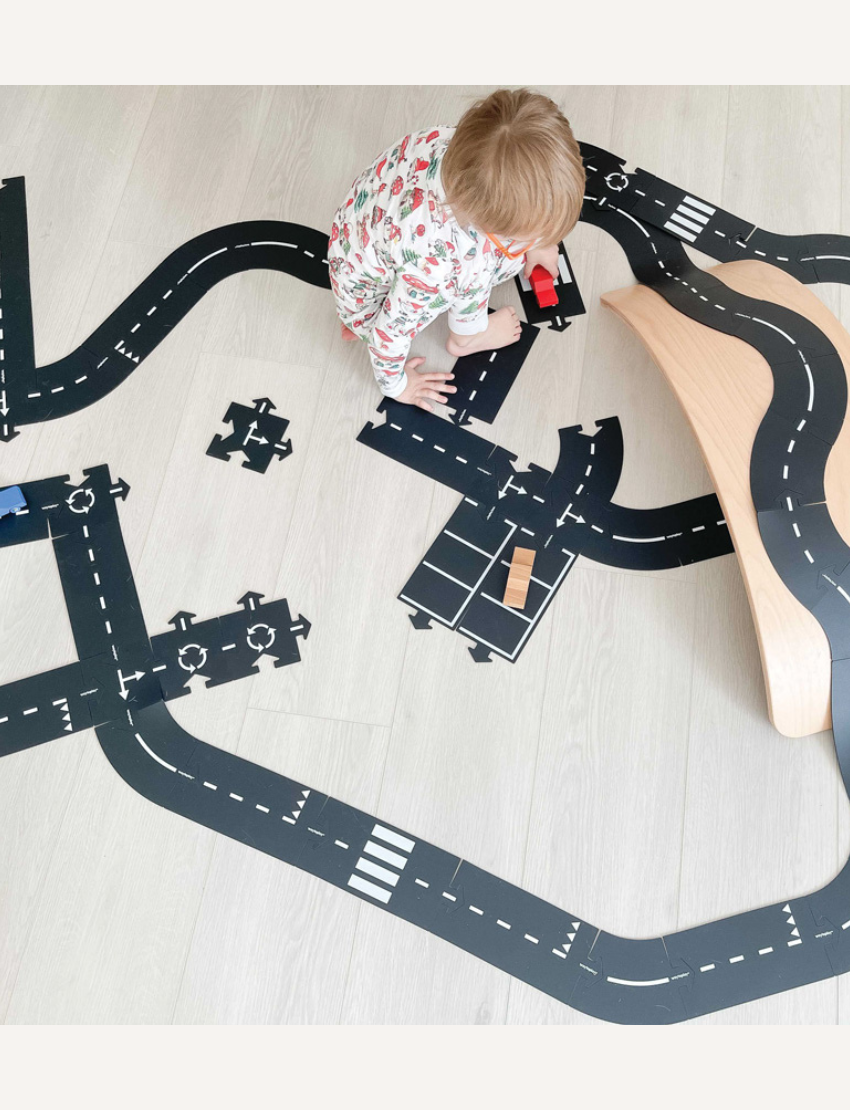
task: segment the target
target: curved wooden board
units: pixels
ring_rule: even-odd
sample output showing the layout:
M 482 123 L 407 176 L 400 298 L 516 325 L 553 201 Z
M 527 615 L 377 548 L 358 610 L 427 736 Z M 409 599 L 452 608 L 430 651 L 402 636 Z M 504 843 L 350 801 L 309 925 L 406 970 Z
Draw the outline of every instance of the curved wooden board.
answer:
M 729 525 L 749 599 L 759 643 L 770 719 L 781 734 L 794 737 L 820 732 L 830 727 L 830 653 L 827 639 L 816 619 L 793 597 L 774 570 L 761 541 L 749 483 L 749 460 L 754 437 L 772 395 L 772 376 L 767 362 L 749 344 L 688 319 L 647 286 L 638 285 L 604 294 L 600 299 L 633 329 L 664 374 L 677 397 L 696 436 Z M 846 366 L 850 364 L 850 335 L 811 290 L 777 268 L 758 261 L 739 261 L 714 267 L 710 272 L 741 294 L 778 303 L 810 319 L 831 339 Z M 850 421 L 846 421 L 830 455 L 824 482 L 830 513 L 843 538 L 850 541 Z

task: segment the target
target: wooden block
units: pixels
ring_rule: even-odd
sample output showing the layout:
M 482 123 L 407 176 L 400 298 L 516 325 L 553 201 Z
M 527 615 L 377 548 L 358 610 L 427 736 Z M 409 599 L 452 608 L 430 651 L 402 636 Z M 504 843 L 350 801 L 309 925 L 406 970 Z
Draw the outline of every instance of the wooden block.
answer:
M 772 396 L 773 384 L 769 365 L 756 350 L 735 337 L 711 329 L 684 316 L 646 286 L 637 285 L 601 296 L 602 303 L 616 312 L 636 332 L 671 385 L 696 435 L 727 520 L 748 594 L 760 647 L 770 719 L 785 736 L 804 736 L 830 727 L 831 660 L 828 641 L 816 618 L 800 604 L 777 575 L 762 544 L 750 491 L 749 462 L 754 437 Z M 834 344 L 846 366 L 850 365 L 850 336 L 817 296 L 795 279 L 767 263 L 747 260 L 723 264 L 709 271 L 739 293 L 785 306 L 815 323 Z M 824 482 L 829 511 L 840 533 L 850 541 L 850 420 L 846 420 L 829 457 Z
M 502 603 L 512 608 L 524 609 L 526 602 L 535 555 L 535 551 L 530 549 L 515 547 Z

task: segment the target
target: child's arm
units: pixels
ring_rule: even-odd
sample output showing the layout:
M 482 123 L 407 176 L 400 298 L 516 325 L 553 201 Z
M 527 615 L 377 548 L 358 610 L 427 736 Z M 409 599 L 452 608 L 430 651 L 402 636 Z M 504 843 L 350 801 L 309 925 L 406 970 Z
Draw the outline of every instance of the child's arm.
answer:
M 416 356 L 408 360 L 405 367 L 406 388 L 395 398 L 402 403 L 411 404 L 429 411 L 434 412 L 432 401 L 443 404 L 448 403 L 445 394 L 452 394 L 457 391 L 455 386 L 447 384 L 455 375 L 451 372 L 419 372 L 418 367 L 424 364 L 425 358 Z
M 541 265 L 555 278 L 559 277 L 558 264 L 558 244 L 534 248 L 526 253 L 525 260 L 524 274 L 527 279 L 536 265 Z
M 433 411 L 430 401 L 446 403 L 445 393 L 456 393 L 456 388 L 445 383 L 454 377 L 451 373 L 436 372 L 420 373 L 417 369 L 425 359 L 407 359 L 413 337 L 445 310 L 447 303 L 441 279 L 435 275 L 426 275 L 419 267 L 408 265 L 396 273 L 390 290 L 372 324 L 371 340 L 368 346 L 374 372 L 380 388 L 386 396 Z

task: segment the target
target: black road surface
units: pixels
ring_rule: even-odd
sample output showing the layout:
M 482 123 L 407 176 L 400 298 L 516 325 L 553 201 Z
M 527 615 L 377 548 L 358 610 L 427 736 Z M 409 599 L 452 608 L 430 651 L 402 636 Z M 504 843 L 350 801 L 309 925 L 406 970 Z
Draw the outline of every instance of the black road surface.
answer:
M 193 738 L 169 716 L 162 686 L 145 681 L 153 652 L 124 550 L 115 499 L 128 491 L 97 466 L 77 488 L 61 477 L 27 485 L 28 508 L 3 527 L 5 544 L 52 539 L 81 662 L 0 690 L 0 729 L 43 712 L 45 725 L 32 726 L 32 744 L 92 723 L 108 760 L 131 787 L 158 804 L 284 860 L 424 928 L 586 1014 L 621 1023 L 672 1023 L 850 971 L 850 862 L 822 891 L 651 940 L 619 938 L 371 815 Z M 771 364 L 776 390 L 752 448 L 751 482 L 765 548 L 784 582 L 822 624 L 832 646 L 835 743 L 845 783 L 850 783 L 850 574 L 850 551 L 833 526 L 823 494 L 824 466 L 846 410 L 846 376 L 834 348 L 812 323 L 780 307 L 741 296 L 690 263 L 683 241 L 722 259 L 754 255 L 807 280 L 850 280 L 850 241 L 842 237 L 775 237 L 641 171 L 627 175 L 621 159 L 587 146 L 588 186 L 583 218 L 618 238 L 635 272 L 683 313 L 753 344 Z M 615 443 L 618 432 L 603 422 L 595 437 L 565 428 L 557 470 L 516 473 L 510 453 L 454 424 L 385 401 L 386 422 L 361 432 L 362 441 L 460 491 L 462 504 L 430 550 L 433 574 L 458 590 L 462 621 L 494 631 L 484 598 L 510 536 L 527 529 L 540 547 L 540 597 L 531 620 L 536 620 L 578 553 L 636 566 L 665 566 L 728 549 L 728 536 L 715 498 L 639 513 L 611 504 L 623 451 L 599 449 L 598 471 L 579 489 L 594 444 Z M 267 222 L 220 229 L 180 247 L 72 356 L 36 371 L 32 347 L 22 181 L 0 189 L 0 274 L 6 335 L 0 434 L 9 439 L 18 424 L 53 418 L 95 400 L 123 380 L 216 280 L 256 264 L 283 270 L 325 287 L 324 236 L 307 228 Z M 412 604 L 427 618 L 426 596 L 444 624 L 454 620 L 454 600 L 421 575 Z M 499 626 L 503 654 L 520 649 Z M 191 628 L 191 614 L 177 614 L 175 633 Z

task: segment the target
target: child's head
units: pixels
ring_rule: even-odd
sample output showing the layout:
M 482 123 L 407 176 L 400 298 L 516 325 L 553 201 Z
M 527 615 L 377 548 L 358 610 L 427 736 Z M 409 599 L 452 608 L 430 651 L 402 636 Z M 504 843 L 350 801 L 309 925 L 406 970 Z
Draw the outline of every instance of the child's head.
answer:
M 540 241 L 541 246 L 555 244 L 566 236 L 578 220 L 583 200 L 585 173 L 579 149 L 569 123 L 552 99 L 526 89 L 500 89 L 474 104 L 461 118 L 445 152 L 440 172 L 448 204 L 481 230 L 501 237 Z

